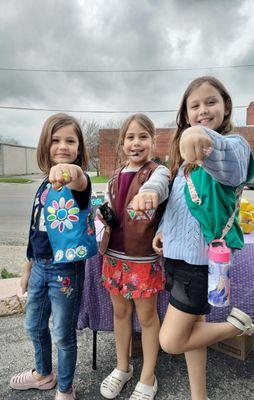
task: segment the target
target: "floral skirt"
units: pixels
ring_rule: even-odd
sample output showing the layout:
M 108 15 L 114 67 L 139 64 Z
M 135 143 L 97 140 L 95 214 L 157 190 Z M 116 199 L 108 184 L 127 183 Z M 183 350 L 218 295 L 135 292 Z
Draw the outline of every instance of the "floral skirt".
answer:
M 102 279 L 103 286 L 109 290 L 113 295 L 121 294 L 125 299 L 144 298 L 151 297 L 151 296 L 164 289 L 164 285 L 165 279 L 162 270 L 162 264 L 160 259 L 152 262 L 140 262 L 124 260 L 105 255 L 103 256 Z

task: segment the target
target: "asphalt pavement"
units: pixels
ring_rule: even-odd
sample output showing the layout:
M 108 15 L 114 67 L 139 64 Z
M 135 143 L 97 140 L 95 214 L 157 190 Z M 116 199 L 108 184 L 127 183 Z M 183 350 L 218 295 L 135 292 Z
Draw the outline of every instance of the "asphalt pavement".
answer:
M 33 367 L 33 351 L 32 346 L 24 331 L 23 324 L 24 316 L 16 315 L 17 316 L 0 317 L 0 400 L 43 400 L 54 399 L 55 390 L 44 392 L 36 390 L 24 391 L 15 391 L 9 387 L 9 380 L 13 374 Z M 254 351 L 249 355 L 248 359 L 244 362 L 217 352 L 208 348 L 207 381 L 209 400 L 229 400 L 254 399 Z M 103 378 L 110 373 L 115 364 L 114 338 L 112 332 L 98 332 L 97 353 L 97 370 L 92 370 L 92 332 L 88 329 L 78 332 L 78 359 L 74 384 L 77 388 L 78 400 L 103 399 L 99 392 L 99 387 Z M 188 379 L 184 356 L 172 356 L 161 352 L 159 355 L 156 373 L 158 381 L 158 393 L 155 399 L 162 400 L 189 400 Z M 140 357 L 131 359 L 134 366 L 134 376 L 125 387 L 117 399 L 121 400 L 128 399 L 138 380 L 142 359 Z M 54 351 L 54 366 L 56 369 L 56 355 Z

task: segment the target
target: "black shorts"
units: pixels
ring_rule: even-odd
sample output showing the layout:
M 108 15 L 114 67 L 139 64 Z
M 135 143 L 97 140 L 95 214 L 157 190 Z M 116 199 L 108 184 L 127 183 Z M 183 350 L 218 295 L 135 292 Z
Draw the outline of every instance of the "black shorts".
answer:
M 181 260 L 176 260 L 165 258 L 165 265 L 164 263 L 165 270 L 166 282 L 165 289 L 170 292 L 169 303 L 177 309 L 190 314 L 198 315 L 209 314 L 211 309 L 211 307 L 207 301 L 208 283 L 208 265 L 193 265 Z

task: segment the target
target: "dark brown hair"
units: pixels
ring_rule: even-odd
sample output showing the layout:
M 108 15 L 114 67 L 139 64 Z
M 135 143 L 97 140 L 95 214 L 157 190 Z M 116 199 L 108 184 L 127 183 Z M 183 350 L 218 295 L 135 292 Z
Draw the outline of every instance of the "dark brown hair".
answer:
M 140 113 L 138 113 L 130 116 L 126 119 L 124 121 L 120 129 L 117 147 L 117 157 L 116 159 L 115 170 L 117 166 L 121 165 L 125 162 L 127 158 L 122 149 L 127 131 L 128 131 L 129 125 L 134 121 L 138 122 L 149 134 L 151 137 L 153 142 L 155 141 L 155 137 L 156 131 L 154 124 L 150 118 L 144 114 Z
M 182 132 L 190 126 L 187 119 L 187 100 L 192 92 L 203 84 L 207 83 L 214 87 L 219 92 L 223 99 L 225 108 L 228 113 L 224 117 L 223 121 L 221 125 L 217 130 L 220 134 L 224 135 L 232 131 L 233 127 L 231 120 L 232 110 L 232 101 L 230 96 L 227 90 L 223 84 L 216 78 L 212 76 L 203 76 L 198 78 L 197 78 L 191 82 L 185 91 L 181 101 L 179 109 L 177 113 L 176 120 L 177 129 L 174 135 L 172 143 L 170 148 L 169 167 L 172 178 L 176 175 L 180 165 L 182 164 L 183 160 L 181 157 L 179 149 L 179 144 Z M 193 166 L 190 168 L 193 169 Z
M 83 171 L 87 169 L 88 165 L 88 157 L 87 152 L 84 141 L 82 130 L 78 121 L 73 117 L 69 115 L 63 113 L 59 113 L 51 116 L 46 120 L 42 128 L 42 129 L 37 149 L 37 160 L 39 167 L 44 173 L 46 175 L 48 175 L 52 165 L 50 158 L 50 149 L 52 141 L 52 135 L 59 129 L 66 126 L 71 125 L 74 129 L 76 133 L 78 139 L 79 145 L 78 149 L 79 153 L 76 160 L 75 159 L 74 164 L 80 166 Z

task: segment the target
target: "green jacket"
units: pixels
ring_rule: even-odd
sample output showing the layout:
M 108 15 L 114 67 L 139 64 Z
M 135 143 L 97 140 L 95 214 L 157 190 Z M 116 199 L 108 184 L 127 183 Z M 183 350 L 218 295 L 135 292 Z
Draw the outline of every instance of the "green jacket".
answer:
M 208 245 L 212 240 L 220 238 L 222 236 L 222 232 L 235 209 L 235 206 L 238 199 L 237 188 L 221 184 L 213 179 L 203 168 L 199 167 L 191 172 L 190 176 L 195 187 L 198 195 L 201 200 L 200 206 L 192 201 L 187 184 L 186 184 L 184 189 L 187 205 L 192 215 L 198 220 L 206 242 Z M 238 219 L 239 209 L 236 213 L 232 227 L 224 238 L 229 248 L 241 249 L 244 244 L 243 235 L 240 227 L 238 223 Z M 253 179 L 254 175 L 254 160 L 251 154 L 246 183 Z

